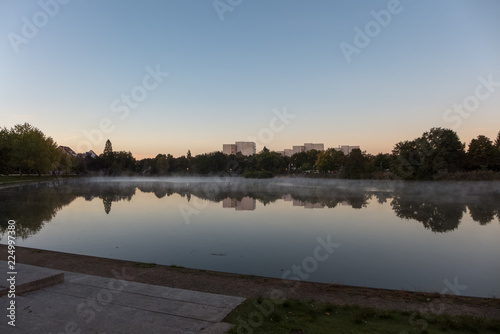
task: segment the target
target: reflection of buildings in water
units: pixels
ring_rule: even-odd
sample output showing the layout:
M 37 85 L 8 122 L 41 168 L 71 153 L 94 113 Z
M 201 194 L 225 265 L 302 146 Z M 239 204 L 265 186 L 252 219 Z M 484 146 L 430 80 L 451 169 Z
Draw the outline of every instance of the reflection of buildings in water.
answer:
M 313 209 L 319 208 L 323 208 L 326 206 L 320 203 L 315 203 L 307 202 L 304 204 L 304 208 Z
M 236 211 L 242 211 L 247 210 L 251 211 L 256 209 L 256 199 L 249 197 L 244 197 L 240 200 L 239 200 L 235 198 L 227 198 L 223 200 L 223 208 L 235 208 Z
M 324 208 L 325 206 L 324 204 L 318 203 L 305 202 L 293 199 L 290 194 L 286 195 L 285 195 L 282 197 L 284 201 L 292 201 L 293 205 L 294 206 L 298 206 L 310 209 L 319 208 Z
M 304 201 L 293 200 L 293 206 L 300 206 L 308 209 L 323 208 L 326 206 L 320 203 L 302 202 Z

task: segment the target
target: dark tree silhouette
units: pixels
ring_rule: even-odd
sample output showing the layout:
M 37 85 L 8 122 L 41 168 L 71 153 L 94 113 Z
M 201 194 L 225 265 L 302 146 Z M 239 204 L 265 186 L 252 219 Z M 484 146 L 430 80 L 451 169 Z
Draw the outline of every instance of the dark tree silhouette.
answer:
M 105 211 L 108 215 L 111 210 L 112 203 L 112 199 L 109 197 L 105 197 L 106 198 L 103 198 L 104 211 Z

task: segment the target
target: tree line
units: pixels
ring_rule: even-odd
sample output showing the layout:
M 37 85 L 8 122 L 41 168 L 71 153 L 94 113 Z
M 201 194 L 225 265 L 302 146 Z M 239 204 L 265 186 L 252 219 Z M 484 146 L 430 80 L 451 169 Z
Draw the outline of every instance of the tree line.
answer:
M 16 125 L 10 129 L 5 128 L 0 128 L 0 174 L 8 174 L 17 173 L 21 175 L 26 174 L 36 174 L 59 173 L 64 174 L 84 171 L 81 161 L 67 154 L 60 149 L 57 144 L 51 137 L 47 137 L 43 132 L 29 124 L 25 123 Z
M 348 154 L 332 148 L 323 151 L 311 150 L 287 157 L 266 148 L 252 156 L 244 156 L 240 153 L 227 155 L 219 151 L 192 156 L 190 151 L 185 155 L 176 158 L 169 154 L 159 154 L 155 157 L 138 160 L 128 151 L 113 151 L 112 144 L 108 138 L 102 153 L 95 158 L 85 154 L 74 157 L 61 150 L 51 137 L 47 137 L 37 128 L 26 123 L 9 128 L 0 129 L 0 174 L 76 174 L 87 173 L 113 176 L 126 175 L 160 176 L 171 175 L 242 175 L 246 177 L 264 178 L 279 175 L 307 175 L 311 176 L 356 179 L 389 179 L 424 180 L 472 178 L 477 179 L 497 178 L 500 170 L 500 131 L 494 142 L 483 134 L 471 140 L 466 151 L 466 144 L 461 142 L 456 132 L 449 129 L 433 128 L 423 134 L 418 138 L 397 143 L 391 153 L 372 155 L 355 148 Z

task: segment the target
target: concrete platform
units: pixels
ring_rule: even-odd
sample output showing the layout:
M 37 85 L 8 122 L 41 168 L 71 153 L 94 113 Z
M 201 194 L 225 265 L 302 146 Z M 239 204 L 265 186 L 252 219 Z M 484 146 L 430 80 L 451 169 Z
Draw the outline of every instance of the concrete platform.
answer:
M 0 298 L 0 333 L 108 333 L 124 333 L 221 334 L 230 329 L 230 325 L 221 322 L 224 317 L 245 299 L 243 298 L 219 295 L 138 283 L 122 280 L 126 273 L 116 273 L 115 278 L 105 278 L 74 273 L 53 271 L 53 276 L 64 275 L 65 281 L 60 284 L 42 287 L 37 290 L 21 294 L 16 293 L 16 327 L 8 326 L 7 309 L 10 299 L 5 295 Z M 43 268 L 29 266 L 30 271 L 40 271 L 37 275 L 50 274 Z M 18 269 L 17 279 L 21 281 L 21 273 Z M 0 265 L 2 269 L 6 268 L 4 260 Z
M 56 270 L 17 263 L 15 266 L 16 288 L 16 294 L 21 294 L 64 282 L 64 272 Z M 12 271 L 8 269 L 8 261 L 0 261 L 0 266 L 1 270 L 0 277 L 1 278 L 0 285 L 0 297 L 6 295 L 9 289 L 7 279 L 12 276 L 7 273 Z

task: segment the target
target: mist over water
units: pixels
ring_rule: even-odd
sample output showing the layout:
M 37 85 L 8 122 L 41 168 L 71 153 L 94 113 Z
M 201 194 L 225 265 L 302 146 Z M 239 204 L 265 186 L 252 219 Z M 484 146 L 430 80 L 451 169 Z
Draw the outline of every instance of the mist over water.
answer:
M 282 278 L 294 266 L 305 266 L 301 280 L 396 289 L 440 291 L 456 277 L 460 283 L 469 286 L 462 294 L 476 296 L 498 296 L 500 292 L 500 264 L 495 260 L 500 251 L 500 182 L 420 182 L 337 180 L 302 178 L 247 179 L 223 177 L 136 178 L 95 178 L 73 179 L 5 188 L 0 191 L 0 243 L 5 243 L 6 220 L 15 219 L 19 245 L 36 248 L 145 262 Z M 316 266 L 306 267 L 318 244 L 318 237 L 340 245 L 325 261 L 317 261 Z

